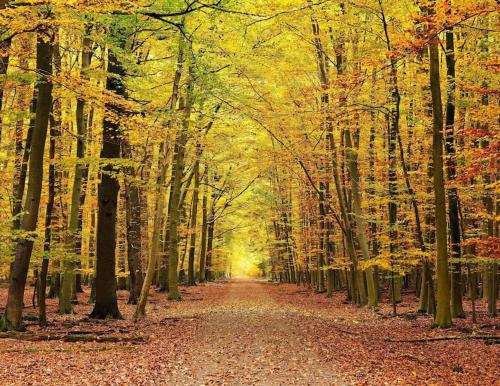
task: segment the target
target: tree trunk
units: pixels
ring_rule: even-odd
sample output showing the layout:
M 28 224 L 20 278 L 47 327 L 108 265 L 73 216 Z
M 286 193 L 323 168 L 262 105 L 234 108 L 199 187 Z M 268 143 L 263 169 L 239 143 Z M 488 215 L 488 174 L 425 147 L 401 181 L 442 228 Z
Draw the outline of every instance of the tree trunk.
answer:
M 16 168 L 16 172 L 14 176 L 12 206 L 13 230 L 19 230 L 21 225 L 22 201 L 24 194 L 28 169 L 28 165 L 33 137 L 33 133 L 36 121 L 36 112 L 39 88 L 38 86 L 33 89 L 33 96 L 30 111 L 32 117 L 29 123 L 22 159 L 18 168 Z M 22 139 L 22 132 L 21 134 L 21 141 Z
M 167 211 L 166 216 L 163 220 L 162 239 L 162 253 L 161 258 L 158 262 L 158 291 L 163 292 L 168 291 L 168 267 L 169 235 L 170 229 L 169 231 L 168 221 L 171 214 L 172 190 L 170 185 L 168 196 Z
M 9 53 L 11 42 L 11 38 L 6 39 L 2 39 L 0 42 L 0 78 L 3 78 L 7 73 L 9 61 Z M 4 83 L 0 81 L 0 145 L 2 141 L 2 135 L 3 123 L 1 111 L 2 111 L 4 90 Z M 4 10 L 7 6 L 10 0 L 0 0 L 0 11 Z
M 22 217 L 20 230 L 29 233 L 36 231 L 43 179 L 43 158 L 50 112 L 52 104 L 52 84 L 49 78 L 52 73 L 52 52 L 51 41 L 39 35 L 37 39 L 37 61 L 36 66 L 37 74 L 42 74 L 37 82 L 38 95 L 36 109 L 36 114 L 30 153 L 29 166 L 28 188 L 24 207 L 25 213 Z M 21 327 L 24 292 L 34 240 L 25 236 L 18 239 L 16 249 L 14 262 L 11 267 L 11 271 L 7 302 L 5 313 L 0 322 L 0 330 L 11 329 L 19 330 Z
M 359 146 L 354 147 L 352 142 L 350 130 L 348 129 L 344 129 L 344 138 L 346 149 L 346 153 L 348 160 L 348 164 L 351 181 L 351 188 L 353 199 L 354 214 L 355 218 L 357 235 L 357 240 L 362 253 L 363 259 L 366 261 L 370 259 L 369 248 L 365 233 L 366 225 L 363 216 L 361 204 L 360 179 L 357 153 L 359 149 Z M 365 270 L 367 285 L 367 307 L 375 307 L 377 303 L 377 293 L 374 280 L 373 267 L 371 267 Z
M 193 103 L 194 79 L 193 69 L 192 48 L 189 46 L 189 73 L 186 88 L 186 104 L 181 109 L 183 112 L 183 121 L 175 142 L 172 165 L 171 188 L 171 201 L 169 202 L 170 214 L 168 220 L 168 277 L 169 293 L 168 297 L 171 301 L 180 299 L 180 295 L 178 289 L 178 273 L 179 241 L 179 234 L 178 234 L 181 215 L 181 195 L 182 181 L 184 170 L 186 146 L 188 139 L 188 131 L 190 124 L 190 120 Z
M 202 202 L 202 218 L 201 241 L 201 246 L 199 268 L 199 282 L 202 283 L 206 281 L 206 263 L 207 243 L 208 221 L 208 214 L 207 210 L 208 202 L 208 166 L 205 166 L 204 175 L 205 173 L 204 185 L 204 192 Z
M 397 163 L 396 154 L 397 134 L 399 129 L 400 107 L 400 95 L 398 85 L 397 61 L 391 57 L 390 64 L 390 74 L 391 90 L 388 137 L 388 148 L 389 170 L 388 183 L 389 201 L 388 208 L 390 245 L 391 283 L 391 296 L 393 307 L 393 314 L 396 314 L 396 303 L 398 299 L 396 295 L 400 292 L 400 283 L 394 276 L 395 267 L 393 265 L 398 248 L 397 237 L 398 239 L 397 224 L 397 213 L 398 209 L 397 204 L 398 193 L 397 188 Z M 392 50 L 390 37 L 384 11 L 381 2 L 379 2 L 381 10 L 383 27 L 386 39 L 387 48 L 389 52 Z
M 436 264 L 437 286 L 437 305 L 435 319 L 435 324 L 439 327 L 447 327 L 451 326 L 450 294 L 448 268 L 447 241 L 446 204 L 443 167 L 443 116 L 440 83 L 439 64 L 439 41 L 438 37 L 434 37 L 429 44 L 430 60 L 430 83 L 432 98 L 433 122 L 433 155 L 432 159 L 433 165 L 433 180 L 435 212 L 436 246 Z
M 213 273 L 212 262 L 213 246 L 215 226 L 215 217 L 214 208 L 212 207 L 209 219 L 208 220 L 207 238 L 206 261 L 206 280 L 211 282 L 214 278 Z
M 447 75 L 446 128 L 445 141 L 447 175 L 449 184 L 453 185 L 456 175 L 456 155 L 454 133 L 455 111 L 455 65 L 454 42 L 454 35 L 453 30 L 446 31 L 446 53 Z M 458 193 L 457 188 L 452 186 L 448 191 L 448 211 L 451 251 L 451 257 L 454 259 L 460 259 L 461 255 L 461 241 L 458 200 Z M 451 317 L 465 317 L 462 302 L 462 281 L 461 266 L 460 262 L 454 261 L 451 265 Z
M 194 264 L 195 258 L 196 236 L 197 220 L 199 195 L 200 177 L 199 173 L 200 163 L 199 159 L 196 159 L 194 167 L 194 185 L 191 216 L 190 223 L 191 234 L 190 237 L 189 253 L 188 264 L 188 285 L 195 285 L 195 277 Z
M 45 226 L 44 253 L 40 272 L 38 293 L 39 315 L 39 323 L 43 326 L 47 325 L 46 310 L 46 296 L 47 278 L 51 251 L 52 231 L 52 227 L 54 223 L 54 206 L 56 191 L 56 171 L 54 162 L 58 138 L 60 135 L 60 126 L 53 124 L 54 120 L 51 119 L 49 156 L 49 170 L 48 193 L 48 198 L 46 207 Z
M 141 232 L 141 189 L 138 184 L 134 179 L 138 172 L 132 167 L 128 167 L 125 179 L 126 218 L 126 230 L 127 252 L 128 267 L 130 276 L 130 291 L 128 304 L 136 304 L 141 292 L 143 281 L 141 254 L 142 245 Z M 124 143 L 122 149 L 124 158 L 132 158 L 130 146 L 128 143 Z
M 117 211 L 119 183 L 113 171 L 114 169 L 113 160 L 120 157 L 120 151 L 121 133 L 119 123 L 115 120 L 104 117 L 103 125 L 103 145 L 100 158 L 108 163 L 101 167 L 101 181 L 98 187 L 98 210 L 97 233 L 96 264 L 96 301 L 90 317 L 98 319 L 121 318 L 117 303 L 116 288 L 115 261 Z M 121 96 L 126 96 L 126 90 L 123 81 L 125 71 L 114 52 L 110 51 L 108 55 L 108 76 L 105 88 Z M 106 108 L 120 117 L 123 113 L 122 108 L 107 103 Z

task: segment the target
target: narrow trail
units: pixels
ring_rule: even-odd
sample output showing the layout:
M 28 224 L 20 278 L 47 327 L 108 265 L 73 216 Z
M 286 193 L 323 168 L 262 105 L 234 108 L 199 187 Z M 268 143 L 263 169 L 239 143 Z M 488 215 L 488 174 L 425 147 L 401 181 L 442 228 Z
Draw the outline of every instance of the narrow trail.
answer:
M 339 385 L 344 383 L 334 371 L 331 364 L 325 366 L 318 354 L 307 348 L 313 342 L 306 342 L 309 338 L 300 327 L 305 323 L 301 314 L 282 307 L 274 302 L 262 283 L 247 281 L 232 281 L 227 286 L 227 290 L 220 304 L 212 308 L 203 316 L 199 333 L 201 345 L 191 364 L 200 370 L 193 372 L 193 384 L 233 384 L 264 385 Z

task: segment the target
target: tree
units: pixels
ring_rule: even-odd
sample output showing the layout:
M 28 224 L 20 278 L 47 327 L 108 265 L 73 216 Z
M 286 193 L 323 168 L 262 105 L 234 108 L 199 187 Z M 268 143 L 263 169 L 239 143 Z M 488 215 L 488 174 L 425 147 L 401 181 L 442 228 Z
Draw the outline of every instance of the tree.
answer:
M 103 123 L 103 143 L 100 157 L 106 163 L 101 168 L 101 181 L 98 188 L 98 211 L 97 234 L 96 265 L 96 301 L 90 317 L 99 319 L 114 318 L 122 318 L 118 307 L 116 294 L 115 261 L 116 233 L 117 206 L 119 183 L 114 173 L 114 160 L 121 157 L 120 149 L 122 138 L 119 119 L 125 112 L 120 106 L 108 103 L 106 108 L 117 116 L 113 118 L 105 117 Z M 106 89 L 122 97 L 126 96 L 126 89 L 123 78 L 126 74 L 125 69 L 114 51 L 110 50 L 108 54 L 108 76 L 106 82 Z M 120 36 L 122 47 L 126 43 Z
M 52 104 L 52 84 L 49 77 L 52 73 L 52 42 L 53 36 L 50 30 L 38 31 L 36 55 L 37 59 L 37 72 L 39 76 L 37 83 L 37 94 L 36 113 L 30 149 L 28 187 L 24 204 L 24 212 L 19 229 L 24 233 L 17 241 L 15 257 L 11 270 L 9 289 L 5 313 L 0 324 L 0 330 L 11 329 L 21 330 L 24 291 L 34 242 L 33 233 L 36 228 L 42 188 L 43 176 L 43 159 L 50 112 Z
M 439 61 L 439 41 L 437 36 L 432 36 L 429 45 L 429 52 L 430 80 L 432 100 L 433 122 L 433 137 L 432 150 L 434 201 L 435 209 L 436 243 L 437 302 L 435 320 L 436 325 L 443 328 L 451 325 L 450 295 L 448 267 L 446 207 L 443 164 L 443 116 L 440 84 Z M 436 33 L 430 27 L 430 34 Z

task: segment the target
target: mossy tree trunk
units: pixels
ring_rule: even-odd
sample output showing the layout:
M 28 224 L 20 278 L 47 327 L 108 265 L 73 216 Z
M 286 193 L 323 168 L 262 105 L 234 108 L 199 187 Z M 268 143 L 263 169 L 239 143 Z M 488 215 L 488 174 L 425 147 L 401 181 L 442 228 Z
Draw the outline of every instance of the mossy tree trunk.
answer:
M 443 117 L 439 67 L 439 38 L 435 37 L 429 42 L 430 64 L 430 83 L 432 99 L 433 123 L 433 140 L 432 144 L 433 180 L 435 212 L 436 246 L 437 299 L 435 320 L 435 324 L 439 327 L 448 327 L 451 325 L 450 292 L 448 266 L 446 206 L 446 199 L 444 183 L 443 158 Z

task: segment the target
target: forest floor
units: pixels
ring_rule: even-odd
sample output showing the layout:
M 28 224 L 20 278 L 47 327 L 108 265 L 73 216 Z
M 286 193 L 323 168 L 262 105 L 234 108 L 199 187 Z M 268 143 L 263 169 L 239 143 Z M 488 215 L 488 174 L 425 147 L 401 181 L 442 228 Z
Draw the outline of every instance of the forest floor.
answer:
M 81 294 L 76 314 L 61 316 L 56 313 L 57 302 L 49 299 L 48 310 L 49 326 L 43 330 L 33 321 L 26 320 L 29 336 L 86 336 L 132 338 L 133 342 L 66 342 L 61 340 L 29 341 L 8 338 L 0 339 L 0 385 L 7 385 L 252 385 L 394 385 L 491 385 L 498 384 L 500 364 L 500 346 L 477 339 L 471 339 L 470 320 L 458 320 L 453 328 L 444 330 L 431 329 L 431 317 L 415 314 L 415 296 L 406 293 L 399 307 L 399 316 L 391 317 L 390 306 L 384 305 L 376 311 L 359 308 L 345 302 L 343 293 L 335 293 L 332 299 L 295 285 L 276 284 L 254 281 L 235 280 L 227 283 L 215 283 L 182 288 L 183 301 L 168 302 L 164 293 L 152 292 L 147 318 L 137 323 L 132 322 L 133 306 L 126 304 L 127 291 L 119 291 L 120 308 L 125 319 L 117 321 L 97 321 L 86 318 L 92 307 L 86 301 L 89 293 Z M 498 319 L 488 319 L 484 312 L 484 303 L 478 301 L 480 334 L 498 334 Z M 399 340 L 421 340 L 438 337 L 454 337 L 459 339 L 441 341 L 393 342 Z M 0 304 L 5 304 L 6 290 L 0 288 Z M 26 306 L 25 314 L 34 315 L 36 310 Z M 26 294 L 26 305 L 31 304 L 30 294 Z

